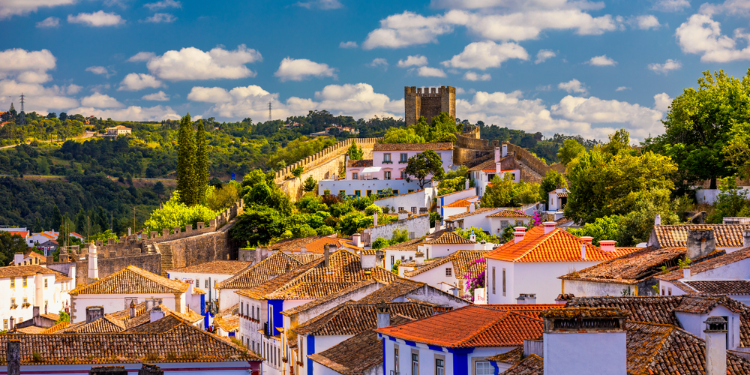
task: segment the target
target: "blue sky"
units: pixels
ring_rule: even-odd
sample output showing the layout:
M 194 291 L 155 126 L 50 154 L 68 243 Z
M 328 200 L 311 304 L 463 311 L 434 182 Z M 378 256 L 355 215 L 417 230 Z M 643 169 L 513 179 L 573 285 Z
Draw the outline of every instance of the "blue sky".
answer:
M 191 115 L 222 120 L 268 120 L 268 101 L 273 103 L 275 119 L 318 109 L 369 119 L 373 115 L 403 117 L 403 86 L 454 86 L 458 88 L 457 117 L 551 135 L 558 132 L 602 139 L 616 128 L 627 128 L 636 140 L 662 132 L 661 120 L 671 100 L 686 87 L 694 86 L 702 71 L 722 69 L 735 76 L 744 76 L 750 57 L 750 0 L 730 0 L 714 3 L 691 0 L 570 1 L 566 0 L 440 0 L 371 2 L 344 0 L 274 1 L 80 0 L 2 0 L 0 6 L 0 108 L 4 110 L 23 92 L 27 95 L 27 110 L 76 113 L 120 120 L 156 120 L 179 117 L 189 111 Z

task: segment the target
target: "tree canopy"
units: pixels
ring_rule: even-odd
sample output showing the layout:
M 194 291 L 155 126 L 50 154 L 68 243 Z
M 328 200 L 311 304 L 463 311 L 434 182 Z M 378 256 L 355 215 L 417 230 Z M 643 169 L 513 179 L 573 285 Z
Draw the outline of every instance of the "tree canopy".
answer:
M 423 189 L 426 184 L 432 181 L 432 179 L 442 179 L 444 172 L 442 165 L 442 160 L 438 154 L 432 150 L 427 150 L 408 159 L 407 167 L 404 170 L 409 178 L 413 177 L 416 179 L 420 189 Z

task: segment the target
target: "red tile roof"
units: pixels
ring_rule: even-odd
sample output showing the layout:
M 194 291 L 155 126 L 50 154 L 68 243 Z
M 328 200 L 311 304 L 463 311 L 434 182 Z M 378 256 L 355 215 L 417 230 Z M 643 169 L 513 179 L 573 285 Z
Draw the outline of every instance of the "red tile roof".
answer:
M 750 258 L 750 248 L 745 248 L 710 259 L 705 260 L 699 263 L 691 265 L 691 274 L 695 275 L 696 274 L 716 269 L 745 259 Z M 678 269 L 668 273 L 657 277 L 659 279 L 671 281 L 679 280 L 683 278 L 683 270 Z
M 23 237 L 24 239 L 28 237 L 29 233 L 29 231 L 6 231 L 6 232 L 11 234 L 12 236 L 15 235 Z
M 523 345 L 523 339 L 535 339 L 543 334 L 543 320 L 513 312 L 504 311 L 489 307 L 476 305 L 469 305 L 459 309 L 433 316 L 413 322 L 377 329 L 379 333 L 400 339 L 451 348 L 464 347 L 483 347 L 516 346 Z
M 170 269 L 171 270 L 166 271 L 172 273 L 176 272 L 183 273 L 198 273 L 221 274 L 226 274 L 233 275 L 252 265 L 252 262 L 237 261 L 229 260 L 215 260 L 217 261 L 208 262 L 186 267 Z
M 449 244 L 470 245 L 474 245 L 475 243 L 459 235 L 454 232 L 444 232 L 439 236 L 431 240 L 426 241 L 426 243 L 431 244 Z
M 750 229 L 750 225 L 746 224 L 688 224 L 686 225 L 655 225 L 653 234 L 659 247 L 682 247 L 686 246 L 686 241 L 689 230 L 694 229 L 710 229 L 714 231 L 717 248 L 736 247 L 743 247 L 743 233 Z
M 556 228 L 549 233 L 545 234 L 545 227 L 534 227 L 526 232 L 524 239 L 517 243 L 511 241 L 488 253 L 485 258 L 514 262 L 581 262 L 604 261 L 616 258 L 624 254 L 618 251 L 611 253 L 604 251 L 597 247 L 582 240 L 564 230 Z M 581 245 L 586 247 L 585 259 L 581 257 Z
M 477 196 L 473 196 L 471 197 L 465 198 L 443 206 L 444 207 L 458 208 L 463 207 L 468 207 L 474 202 L 468 201 L 471 200 L 475 200 L 479 197 Z
M 530 218 L 531 216 L 526 214 L 519 210 L 509 210 L 505 209 L 491 215 L 487 215 L 488 218 Z

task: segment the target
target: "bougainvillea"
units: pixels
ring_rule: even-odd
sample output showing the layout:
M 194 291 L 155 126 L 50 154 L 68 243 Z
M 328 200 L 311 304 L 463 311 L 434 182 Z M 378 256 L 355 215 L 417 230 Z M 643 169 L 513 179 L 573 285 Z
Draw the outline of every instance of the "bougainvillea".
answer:
M 485 258 L 481 258 L 471 261 L 469 264 L 469 272 L 464 275 L 464 279 L 468 281 L 466 285 L 466 292 L 465 298 L 469 299 L 474 303 L 474 290 L 478 288 L 484 288 L 485 284 L 485 267 L 479 266 L 479 264 L 483 264 L 487 262 Z M 477 271 L 481 269 L 481 271 Z

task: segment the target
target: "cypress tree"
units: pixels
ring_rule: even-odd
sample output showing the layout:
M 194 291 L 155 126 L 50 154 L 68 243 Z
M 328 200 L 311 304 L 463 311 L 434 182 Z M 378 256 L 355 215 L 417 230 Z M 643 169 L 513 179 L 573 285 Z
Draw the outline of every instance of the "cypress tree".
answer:
M 192 133 L 193 131 L 192 122 L 189 113 L 181 119 L 178 137 L 178 156 L 177 177 L 178 181 L 177 185 L 177 189 L 180 193 L 180 199 L 185 204 L 191 206 L 197 203 L 197 191 L 195 169 L 195 139 Z
M 203 202 L 208 184 L 209 177 L 207 149 L 205 133 L 205 125 L 203 120 L 199 120 L 195 137 L 196 155 L 196 159 L 195 170 L 197 190 L 198 197 L 197 202 Z
M 57 205 L 55 205 L 53 209 L 51 220 L 51 224 L 52 230 L 59 229 L 62 223 L 63 217 Z

